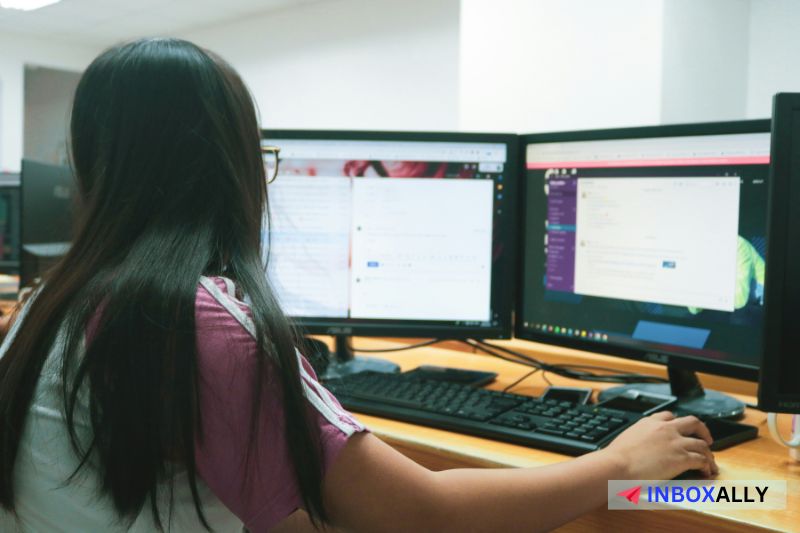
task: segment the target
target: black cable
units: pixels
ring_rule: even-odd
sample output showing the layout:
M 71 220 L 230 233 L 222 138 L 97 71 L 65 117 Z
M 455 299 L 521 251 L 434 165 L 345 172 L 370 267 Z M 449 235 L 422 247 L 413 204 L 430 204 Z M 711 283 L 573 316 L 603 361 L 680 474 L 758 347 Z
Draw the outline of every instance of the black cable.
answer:
M 613 370 L 607 368 L 594 365 L 562 364 L 550 365 L 504 347 L 485 342 L 486 341 L 477 340 L 481 345 L 493 348 L 519 357 L 523 357 L 533 361 L 554 373 L 570 378 L 606 382 L 665 382 L 665 379 L 655 376 L 632 373 L 613 373 Z M 583 371 L 580 369 L 593 369 L 611 373 L 607 375 L 598 375 Z
M 367 349 L 357 348 L 350 345 L 350 347 L 353 352 L 366 353 L 375 353 L 394 352 L 408 350 L 428 346 L 448 340 L 449 339 L 433 339 L 431 340 L 411 345 L 407 345 L 400 347 L 380 349 Z
M 534 368 L 534 369 L 528 372 L 518 379 L 503 389 L 504 393 L 508 392 L 515 387 L 528 378 L 536 373 L 542 370 L 538 368 Z
M 461 342 L 464 342 L 474 348 L 499 358 L 518 363 L 539 368 L 544 368 L 548 366 L 546 364 L 534 358 L 521 353 L 512 351 L 500 346 L 498 346 L 475 339 L 468 339 Z M 515 357 L 512 359 L 501 355 L 497 352 L 502 352 Z
M 484 351 L 488 349 L 497 350 L 528 361 L 546 372 L 548 371 L 563 377 L 579 380 L 610 383 L 630 383 L 651 382 L 662 383 L 669 382 L 665 379 L 657 376 L 634 373 L 616 373 L 608 368 L 595 365 L 571 364 L 550 364 L 544 363 L 534 358 L 507 348 L 476 339 L 472 345 Z M 599 374 L 587 371 L 587 369 L 598 370 L 609 374 Z
M 539 360 L 533 357 L 523 353 L 512 350 L 502 346 L 497 345 L 478 339 L 470 339 L 474 342 L 478 344 L 483 347 L 486 347 L 503 352 L 516 357 L 522 358 L 531 362 L 538 365 L 546 366 L 546 364 Z
M 488 348 L 479 345 L 475 343 L 474 344 L 470 338 L 465 340 L 461 339 L 459 341 L 470 346 L 471 347 L 480 350 L 489 355 L 503 360 L 509 362 L 518 364 L 529 367 L 540 368 L 540 365 L 533 364 L 527 361 L 515 359 L 505 356 Z

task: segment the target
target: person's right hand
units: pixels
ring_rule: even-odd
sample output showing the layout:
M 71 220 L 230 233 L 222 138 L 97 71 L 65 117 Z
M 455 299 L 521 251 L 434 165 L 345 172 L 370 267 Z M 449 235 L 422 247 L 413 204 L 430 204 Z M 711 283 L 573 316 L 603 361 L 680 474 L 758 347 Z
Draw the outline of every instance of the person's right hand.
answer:
M 707 477 L 718 474 L 718 468 L 709 447 L 713 440 L 705 424 L 695 417 L 691 416 L 676 418 L 671 412 L 659 412 L 639 421 L 618 436 L 603 452 L 616 455 L 616 460 L 621 461 L 627 479 L 671 479 L 688 470 L 699 470 Z

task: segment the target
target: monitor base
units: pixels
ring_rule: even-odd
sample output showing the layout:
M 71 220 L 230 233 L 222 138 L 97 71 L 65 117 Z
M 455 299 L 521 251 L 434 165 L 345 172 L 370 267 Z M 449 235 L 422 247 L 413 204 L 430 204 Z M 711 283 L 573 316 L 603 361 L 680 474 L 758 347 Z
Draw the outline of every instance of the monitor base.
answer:
M 388 373 L 395 373 L 400 371 L 399 365 L 387 360 L 376 358 L 356 357 L 352 350 L 349 338 L 344 336 L 334 336 L 335 352 L 330 351 L 327 344 L 319 340 L 308 337 L 304 339 L 304 352 L 315 371 L 321 380 L 330 380 L 366 371 Z
M 678 396 L 677 402 L 670 409 L 680 414 L 693 415 L 700 417 L 706 417 L 736 419 L 740 418 L 744 415 L 745 407 L 744 403 L 732 397 L 720 392 L 712 390 L 704 390 L 702 394 L 697 396 Z M 671 385 L 666 383 L 639 383 L 609 388 L 601 392 L 598 398 L 601 401 L 605 400 L 629 390 L 634 390 L 664 395 L 674 394 Z
M 396 373 L 400 371 L 399 365 L 387 360 L 375 358 L 353 357 L 355 358 L 345 361 L 331 361 L 321 377 L 324 380 L 334 379 L 357 373 L 369 371 L 373 372 L 392 373 Z

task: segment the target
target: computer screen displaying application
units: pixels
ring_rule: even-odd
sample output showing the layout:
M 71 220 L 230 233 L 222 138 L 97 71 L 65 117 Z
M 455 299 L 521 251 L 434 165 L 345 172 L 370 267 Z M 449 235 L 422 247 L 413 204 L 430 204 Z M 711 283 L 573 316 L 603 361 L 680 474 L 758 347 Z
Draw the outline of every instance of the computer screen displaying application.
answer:
M 750 133 L 531 143 L 526 146 L 526 219 L 524 289 L 521 330 L 551 337 L 564 337 L 595 343 L 647 352 L 678 354 L 753 367 L 758 365 L 764 309 L 765 250 L 769 133 Z
M 499 260 L 508 254 L 499 222 L 512 214 L 507 189 L 513 179 L 506 142 L 468 142 L 376 140 L 267 137 L 263 142 L 281 147 L 278 179 L 267 187 L 271 209 L 268 276 L 287 315 L 320 323 L 419 322 L 481 328 L 499 327 L 504 320 L 497 297 L 493 297 L 493 274 L 498 274 Z

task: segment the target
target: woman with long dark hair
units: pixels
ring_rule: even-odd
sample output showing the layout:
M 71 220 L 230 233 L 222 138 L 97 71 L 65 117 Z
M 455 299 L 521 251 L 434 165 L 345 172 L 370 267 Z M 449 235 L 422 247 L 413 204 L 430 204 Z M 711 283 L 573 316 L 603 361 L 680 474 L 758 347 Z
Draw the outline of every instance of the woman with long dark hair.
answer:
M 80 200 L 72 248 L 21 308 L 0 352 L 0 531 L 173 530 L 261 531 L 332 525 L 354 530 L 470 530 L 549 529 L 605 502 L 607 478 L 670 478 L 690 468 L 715 473 L 709 433 L 697 419 L 660 414 L 636 424 L 606 449 L 572 461 L 535 470 L 459 470 L 433 474 L 376 440 L 325 391 L 296 349 L 296 338 L 267 283 L 260 245 L 268 198 L 256 113 L 249 92 L 233 69 L 218 57 L 190 43 L 172 39 L 147 39 L 113 48 L 100 55 L 86 70 L 76 91 L 71 121 L 71 152 Z

